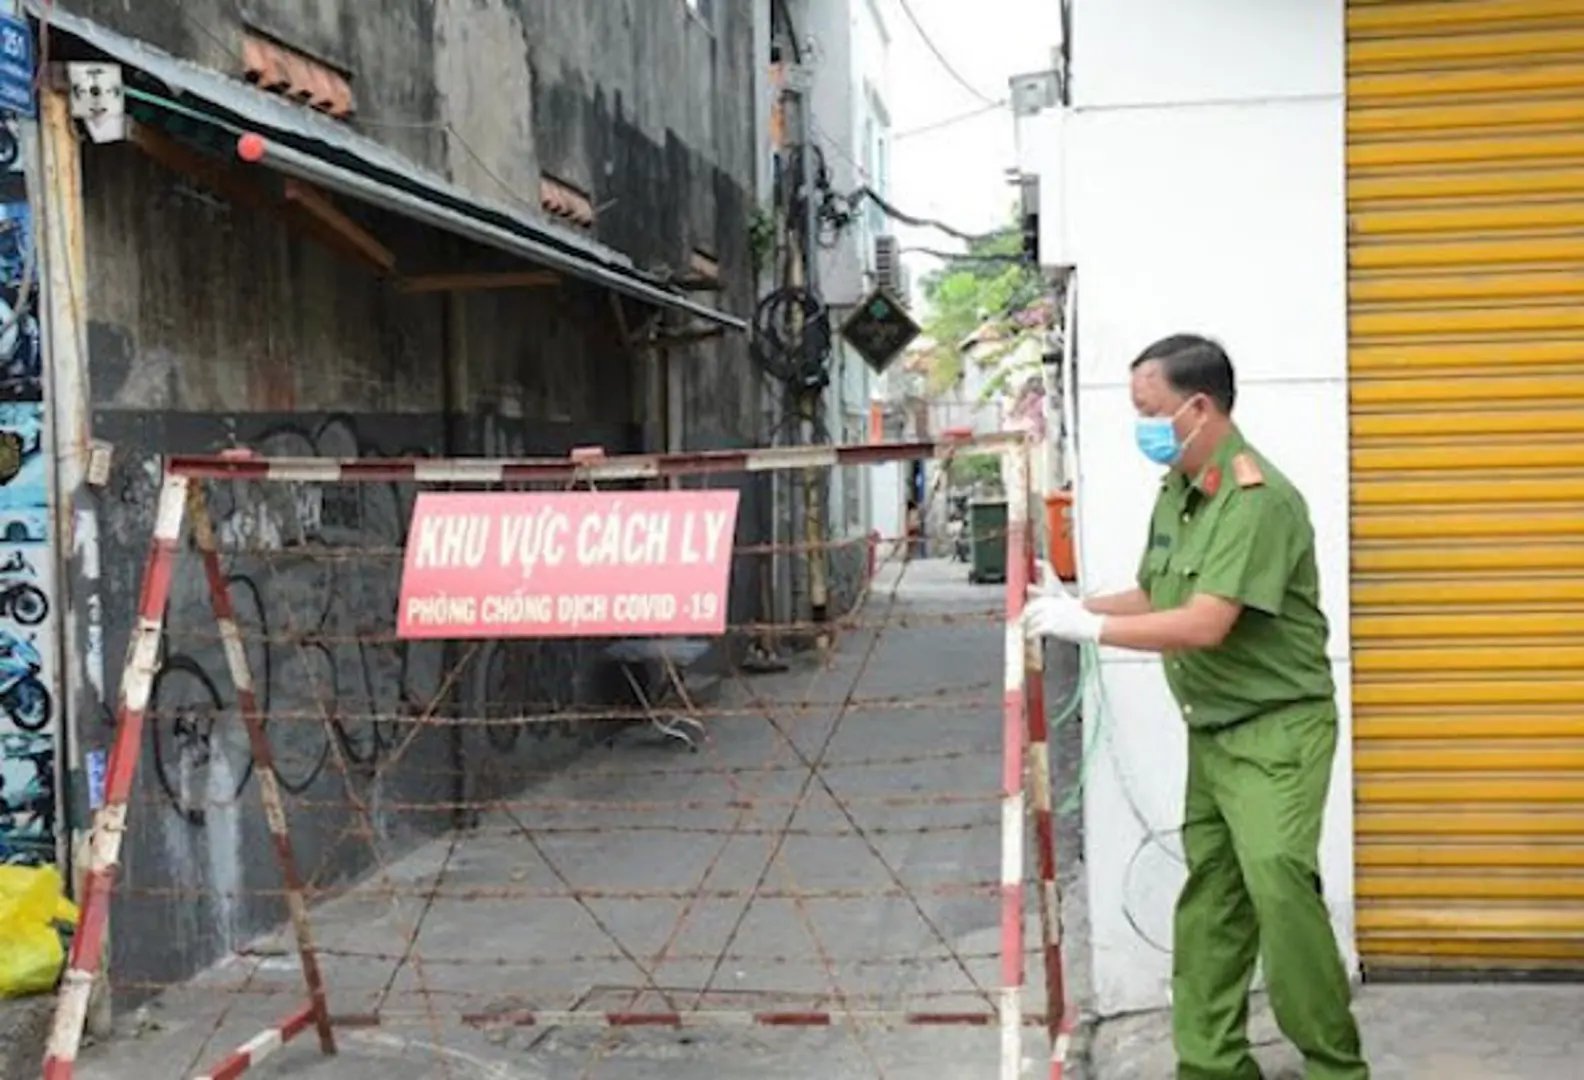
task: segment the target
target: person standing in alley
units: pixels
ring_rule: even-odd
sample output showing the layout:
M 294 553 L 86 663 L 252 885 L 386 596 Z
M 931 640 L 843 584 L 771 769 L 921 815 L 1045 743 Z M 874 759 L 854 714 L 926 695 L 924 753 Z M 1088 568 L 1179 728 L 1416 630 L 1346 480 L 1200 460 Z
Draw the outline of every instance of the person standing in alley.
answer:
M 923 533 L 923 514 L 917 502 L 909 501 L 906 512 L 905 527 L 908 549 L 908 558 L 913 559 L 921 559 L 927 556 Z
M 1326 650 L 1329 626 L 1320 606 L 1314 532 L 1304 499 L 1291 482 L 1246 441 L 1231 417 L 1235 401 L 1234 367 L 1220 344 L 1186 333 L 1151 344 L 1131 365 L 1138 449 L 1165 469 L 1133 590 L 1080 601 L 1053 579 L 1034 590 L 1025 615 L 1030 632 L 1063 640 L 1158 653 L 1188 729 L 1187 781 L 1182 840 L 1188 875 L 1175 909 L 1172 1002 L 1178 1080 L 1260 1080 L 1247 1033 L 1249 990 L 1260 959 L 1277 1025 L 1304 1055 L 1306 1080 L 1368 1080 L 1347 975 L 1323 899 L 1318 849 L 1338 734 L 1333 674 Z

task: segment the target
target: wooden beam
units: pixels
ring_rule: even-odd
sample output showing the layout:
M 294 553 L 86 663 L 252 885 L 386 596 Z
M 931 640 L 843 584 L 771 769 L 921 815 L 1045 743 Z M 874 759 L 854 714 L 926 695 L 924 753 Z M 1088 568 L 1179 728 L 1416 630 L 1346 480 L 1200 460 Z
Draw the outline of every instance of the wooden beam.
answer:
M 560 283 L 560 276 L 553 271 L 536 270 L 528 271 L 437 274 L 406 277 L 396 281 L 396 291 L 406 294 L 418 294 L 440 292 L 459 292 L 503 289 L 552 287 Z
M 274 217 L 288 227 L 326 247 L 365 266 L 388 273 L 394 269 L 394 256 L 375 241 L 376 250 L 369 250 L 312 212 L 300 201 L 287 202 L 234 166 L 191 149 L 157 129 L 128 120 L 128 141 L 165 169 L 193 180 L 236 205 Z
M 278 205 L 266 189 L 224 163 L 192 150 L 155 128 L 128 120 L 128 140 L 157 163 L 169 170 L 194 180 L 237 205 L 262 212 L 271 213 L 278 211 Z
M 90 777 L 83 749 L 97 739 L 85 729 L 111 705 L 96 688 L 105 685 L 102 653 L 82 644 L 92 642 L 102 604 L 99 533 L 89 467 L 93 449 L 89 378 L 89 295 L 80 149 L 68 93 L 50 84 L 39 93 L 42 160 L 28 171 L 27 182 L 35 194 L 42 192 L 42 269 L 48 288 L 41 299 L 48 307 L 39 313 L 47 344 L 43 357 L 50 371 L 49 434 L 56 469 L 55 512 L 50 535 L 58 555 L 54 575 L 55 635 L 64 668 L 55 714 L 66 730 L 55 746 L 66 758 L 60 770 L 74 796 Z M 56 817 L 58 851 L 63 838 L 76 898 L 84 895 L 92 838 L 90 822 L 69 811 Z M 84 1023 L 86 1034 L 105 1040 L 113 1031 L 112 999 L 109 990 L 111 920 L 106 915 L 99 974 L 90 991 Z
M 631 346 L 634 340 L 621 295 L 611 291 L 608 295 L 620 338 L 624 345 Z
M 295 179 L 286 179 L 284 186 L 286 200 L 301 209 L 339 236 L 369 262 L 387 273 L 393 272 L 397 261 L 395 255 L 370 232 L 347 216 L 324 194 L 305 182 Z
M 700 343 L 724 336 L 724 329 L 720 327 L 701 327 L 681 330 L 666 334 L 659 334 L 641 343 L 641 347 L 655 349 L 668 349 Z
M 712 275 L 699 272 L 694 272 L 675 277 L 671 282 L 672 286 L 686 292 L 717 292 L 722 291 L 723 285 L 718 275 Z

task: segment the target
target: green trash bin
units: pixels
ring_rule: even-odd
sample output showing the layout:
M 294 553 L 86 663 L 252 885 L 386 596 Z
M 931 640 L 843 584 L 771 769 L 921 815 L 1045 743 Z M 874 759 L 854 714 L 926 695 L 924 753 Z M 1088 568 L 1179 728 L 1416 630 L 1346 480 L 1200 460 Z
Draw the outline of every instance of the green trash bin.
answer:
M 968 526 L 971 544 L 970 582 L 977 584 L 988 583 L 1003 583 L 1006 579 L 1007 563 L 1006 559 L 1008 511 L 1006 499 L 975 499 L 970 504 L 968 512 Z

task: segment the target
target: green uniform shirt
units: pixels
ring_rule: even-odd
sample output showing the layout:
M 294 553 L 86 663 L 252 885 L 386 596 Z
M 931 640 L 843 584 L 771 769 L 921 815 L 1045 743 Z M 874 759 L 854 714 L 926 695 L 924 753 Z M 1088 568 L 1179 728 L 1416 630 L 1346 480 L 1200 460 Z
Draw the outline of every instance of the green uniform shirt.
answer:
M 1314 532 L 1302 494 L 1234 429 L 1219 445 L 1212 459 L 1192 481 L 1174 470 L 1163 483 L 1152 517 L 1148 542 L 1137 577 L 1156 611 L 1179 607 L 1201 592 L 1240 603 L 1244 609 L 1221 646 L 1163 656 L 1169 686 L 1190 727 L 1212 729 L 1229 726 L 1287 705 L 1334 699 L 1334 684 L 1326 647 L 1329 626 L 1320 608 Z

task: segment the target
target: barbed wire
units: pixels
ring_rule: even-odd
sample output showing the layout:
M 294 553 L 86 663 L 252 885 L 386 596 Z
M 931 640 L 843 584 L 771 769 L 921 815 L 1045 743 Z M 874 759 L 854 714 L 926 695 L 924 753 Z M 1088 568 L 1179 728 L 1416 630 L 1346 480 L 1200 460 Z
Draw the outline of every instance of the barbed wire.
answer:
M 746 603 L 734 604 L 706 700 L 686 689 L 697 674 L 667 660 L 629 690 L 603 665 L 609 641 L 405 641 L 391 629 L 413 484 L 339 484 L 329 475 L 323 483 L 194 481 L 188 493 L 195 543 L 163 547 L 170 565 L 145 719 L 152 759 L 124 806 L 135 829 L 173 815 L 179 827 L 241 834 L 260 806 L 292 873 L 141 875 L 117 888 L 122 902 L 164 917 L 216 921 L 234 941 L 223 978 L 163 984 L 142 960 L 111 970 L 117 987 L 140 994 L 199 990 L 206 1007 L 180 1047 L 196 1062 L 242 1014 L 238 1002 L 295 990 L 312 1003 L 291 1030 L 308 1030 L 321 1007 L 329 1029 L 417 1024 L 442 1048 L 460 1025 L 530 1030 L 538 1053 L 547 1028 L 596 1028 L 582 1071 L 591 1076 L 629 1028 L 844 1026 L 875 1075 L 886 1075 L 889 1059 L 870 1028 L 1051 1026 L 1036 1000 L 1014 1020 L 1004 1020 L 1007 971 L 1047 962 L 1050 942 L 964 947 L 962 913 L 979 906 L 983 926 L 1006 919 L 1008 883 L 994 871 L 1005 830 L 1007 600 L 1002 589 L 959 591 L 937 604 L 906 539 L 850 544 L 835 619 L 817 624 L 795 611 L 767 620 Z M 737 662 L 732 643 L 769 629 L 789 638 L 819 628 L 831 640 L 762 675 Z M 760 562 L 798 564 L 842 550 L 840 544 L 766 543 L 748 532 L 732 553 L 740 574 Z M 259 913 L 285 907 L 288 925 L 253 937 Z M 943 468 L 924 503 L 944 498 Z M 523 912 L 556 912 L 553 930 Z M 491 930 L 473 943 L 458 922 Z M 298 856 L 288 841 L 296 834 L 313 838 Z

